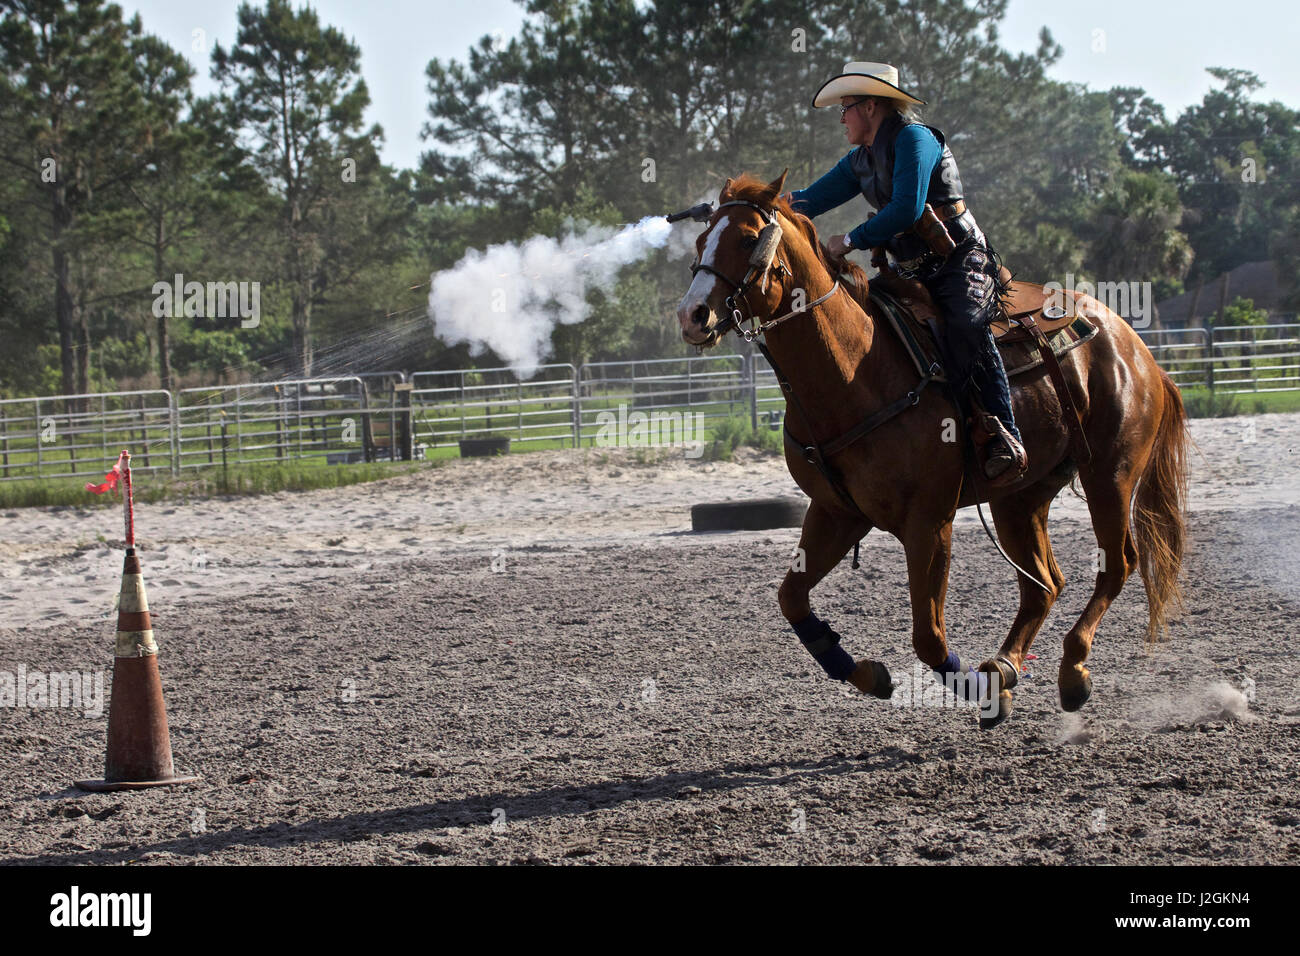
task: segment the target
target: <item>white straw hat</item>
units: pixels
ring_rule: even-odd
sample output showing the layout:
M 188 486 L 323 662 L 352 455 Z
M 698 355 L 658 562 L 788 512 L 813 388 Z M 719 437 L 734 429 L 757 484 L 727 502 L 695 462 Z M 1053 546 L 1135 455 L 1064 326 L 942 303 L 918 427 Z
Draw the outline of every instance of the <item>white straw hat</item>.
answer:
M 826 82 L 814 97 L 813 106 L 819 108 L 838 104 L 842 96 L 881 96 L 895 99 L 910 104 L 924 106 L 926 102 L 899 88 L 899 72 L 893 65 L 856 61 L 845 64 L 843 73 Z

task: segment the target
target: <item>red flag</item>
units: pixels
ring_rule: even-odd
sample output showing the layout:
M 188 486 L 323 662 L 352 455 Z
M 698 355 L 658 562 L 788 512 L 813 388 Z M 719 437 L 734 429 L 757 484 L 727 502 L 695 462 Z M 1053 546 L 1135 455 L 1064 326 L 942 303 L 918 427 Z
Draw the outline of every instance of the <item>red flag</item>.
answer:
M 122 475 L 123 462 L 127 452 L 123 452 L 114 466 L 105 476 L 105 482 L 97 485 L 89 483 L 85 485 L 86 490 L 96 494 L 101 494 L 115 489 Z

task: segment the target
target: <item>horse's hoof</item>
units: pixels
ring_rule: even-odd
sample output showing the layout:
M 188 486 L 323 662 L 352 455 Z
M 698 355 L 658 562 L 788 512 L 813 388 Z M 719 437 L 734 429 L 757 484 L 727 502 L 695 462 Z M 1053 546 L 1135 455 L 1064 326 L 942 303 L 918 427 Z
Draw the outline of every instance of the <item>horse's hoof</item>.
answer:
M 858 662 L 854 670 L 847 680 L 864 694 L 887 700 L 891 698 L 895 688 L 889 671 L 881 662 L 864 659 Z
M 1079 711 L 1090 698 L 1092 689 L 1092 683 L 1090 675 L 1084 674 L 1081 682 L 1062 683 L 1059 687 L 1061 705 L 1063 710 L 1067 712 Z
M 991 698 L 987 701 L 981 701 L 979 705 L 979 726 L 981 730 L 990 730 L 998 726 L 1012 713 L 1012 694 L 1006 690 L 1001 690 L 995 703 Z
M 979 665 L 979 672 L 990 674 L 990 683 L 995 685 L 998 689 L 996 700 L 990 696 L 982 698 L 979 702 L 979 725 L 982 730 L 989 730 L 999 725 L 1012 713 L 1012 695 L 1009 691 L 1018 684 L 1018 669 L 1005 657 L 1000 655 Z M 996 674 L 996 683 L 992 678 Z

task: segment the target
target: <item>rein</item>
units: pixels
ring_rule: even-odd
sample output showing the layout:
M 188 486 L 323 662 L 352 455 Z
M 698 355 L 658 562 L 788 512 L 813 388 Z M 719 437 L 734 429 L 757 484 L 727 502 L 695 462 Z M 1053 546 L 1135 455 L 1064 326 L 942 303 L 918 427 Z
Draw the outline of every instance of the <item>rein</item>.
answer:
M 825 302 L 840 288 L 838 277 L 829 291 L 801 308 L 792 310 L 781 316 L 764 322 L 759 322 L 751 314 L 750 321 L 752 326 L 748 329 L 742 328 L 740 324 L 739 311 L 734 309 L 729 328 L 734 327 L 746 342 L 756 342 L 765 332 L 791 318 L 804 313 Z

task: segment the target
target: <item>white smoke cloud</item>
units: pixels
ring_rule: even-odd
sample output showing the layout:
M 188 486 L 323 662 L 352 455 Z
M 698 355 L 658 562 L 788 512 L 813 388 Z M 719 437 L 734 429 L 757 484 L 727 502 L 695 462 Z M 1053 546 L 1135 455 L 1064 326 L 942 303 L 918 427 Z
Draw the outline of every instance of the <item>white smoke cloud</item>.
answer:
M 453 268 L 432 275 L 429 305 L 436 333 L 450 344 L 470 343 L 472 356 L 491 348 L 516 370 L 537 367 L 549 353 L 551 332 L 556 325 L 582 322 L 590 311 L 585 297 L 591 288 L 611 291 L 622 268 L 673 242 L 668 250 L 675 257 L 693 253 L 696 231 L 683 227 L 676 230 L 661 216 L 651 216 L 623 228 L 595 226 L 560 237 L 535 236 L 520 243 L 493 245 L 484 251 L 470 250 Z

